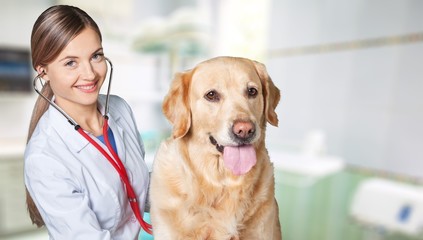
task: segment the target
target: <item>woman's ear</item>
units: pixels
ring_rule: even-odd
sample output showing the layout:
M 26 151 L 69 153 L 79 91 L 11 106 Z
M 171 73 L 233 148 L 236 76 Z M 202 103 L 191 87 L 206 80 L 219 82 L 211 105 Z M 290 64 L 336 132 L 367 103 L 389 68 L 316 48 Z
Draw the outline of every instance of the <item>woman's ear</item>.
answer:
M 41 76 L 44 80 L 49 81 L 49 78 L 46 72 L 45 67 L 41 66 L 37 66 L 39 67 L 36 67 L 36 70 L 39 76 Z

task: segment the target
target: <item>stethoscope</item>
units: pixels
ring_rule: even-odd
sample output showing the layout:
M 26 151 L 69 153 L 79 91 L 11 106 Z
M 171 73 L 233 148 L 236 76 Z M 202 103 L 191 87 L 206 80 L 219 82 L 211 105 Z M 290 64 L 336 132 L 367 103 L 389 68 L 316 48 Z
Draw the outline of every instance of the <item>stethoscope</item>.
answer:
M 105 58 L 106 62 L 110 65 L 109 80 L 105 104 L 103 130 L 102 128 L 103 133 L 104 141 L 106 145 L 112 156 L 109 154 L 76 123 L 67 113 L 51 100 L 49 98 L 42 94 L 42 90 L 39 90 L 37 84 L 37 80 L 40 86 L 44 87 L 43 79 L 41 77 L 43 73 L 38 74 L 33 81 L 33 87 L 37 94 L 43 98 L 52 106 L 62 114 L 74 128 L 81 135 L 93 145 L 96 149 L 102 153 L 119 174 L 121 179 L 124 183 L 128 196 L 128 200 L 135 215 L 141 226 L 147 233 L 152 234 L 152 226 L 148 223 L 144 221 L 141 215 L 140 210 L 137 203 L 138 201 L 135 193 L 131 185 L 125 168 L 121 160 L 118 155 L 114 150 L 108 138 L 107 130 L 108 130 L 109 97 L 110 93 L 112 76 L 113 72 L 113 66 L 111 61 L 107 58 Z

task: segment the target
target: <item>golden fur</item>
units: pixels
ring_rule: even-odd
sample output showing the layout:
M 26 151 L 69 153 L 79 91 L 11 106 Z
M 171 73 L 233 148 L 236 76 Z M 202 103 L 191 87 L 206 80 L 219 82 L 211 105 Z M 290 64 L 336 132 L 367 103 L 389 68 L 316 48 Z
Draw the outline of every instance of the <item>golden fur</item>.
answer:
M 274 195 L 274 169 L 265 146 L 265 131 L 267 122 L 277 127 L 278 120 L 275 110 L 280 98 L 279 89 L 274 85 L 263 64 L 245 58 L 225 57 L 217 57 L 201 63 L 193 69 L 176 75 L 163 104 L 163 112 L 173 126 L 172 137 L 162 143 L 154 161 L 150 192 L 151 214 L 154 236 L 155 240 L 187 240 L 191 239 L 202 240 L 278 240 L 282 238 L 278 215 L 278 207 Z M 239 120 L 252 122 L 257 129 L 251 143 L 256 151 L 257 163 L 247 174 L 237 176 L 226 168 L 222 159 L 222 153 L 210 141 L 210 136 L 214 137 L 218 143 L 224 146 L 235 144 L 229 135 L 234 122 Z M 248 92 L 250 88 L 257 89 L 257 97 L 249 97 Z M 206 95 L 211 91 L 218 94 L 218 98 L 210 100 Z

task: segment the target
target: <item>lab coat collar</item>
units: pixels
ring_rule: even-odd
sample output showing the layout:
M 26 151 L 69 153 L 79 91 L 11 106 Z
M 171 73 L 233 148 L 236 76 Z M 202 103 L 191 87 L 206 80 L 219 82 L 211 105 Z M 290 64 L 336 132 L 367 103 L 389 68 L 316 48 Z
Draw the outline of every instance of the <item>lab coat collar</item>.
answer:
M 66 143 L 71 151 L 78 152 L 78 153 L 90 144 L 89 141 L 82 136 L 76 131 L 74 126 L 56 109 L 50 106 L 46 113 L 48 118 L 48 121 L 51 125 L 57 132 L 61 133 L 60 135 Z M 110 113 L 108 114 L 109 120 L 109 126 L 114 133 L 115 140 L 117 145 L 118 152 L 120 156 L 125 156 L 124 152 L 125 148 L 119 143 L 122 143 L 123 134 L 123 130 L 118 123 L 121 117 L 120 115 L 114 116 Z M 104 107 L 105 99 L 103 96 L 100 96 L 98 102 L 98 106 L 101 113 L 104 114 L 105 105 Z M 90 134 L 89 135 L 102 146 L 102 142 L 94 136 Z M 108 148 L 104 149 L 108 152 Z M 121 160 L 124 161 L 124 159 Z

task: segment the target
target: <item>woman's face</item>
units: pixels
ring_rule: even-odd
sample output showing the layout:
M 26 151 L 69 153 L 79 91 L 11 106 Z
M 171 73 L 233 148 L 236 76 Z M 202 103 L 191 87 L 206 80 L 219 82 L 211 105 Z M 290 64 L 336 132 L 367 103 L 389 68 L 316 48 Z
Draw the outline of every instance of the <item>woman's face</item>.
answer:
M 89 106 L 96 106 L 98 95 L 105 78 L 107 71 L 107 67 L 100 39 L 97 33 L 90 28 L 86 28 L 70 42 L 63 50 L 56 59 L 43 68 L 36 69 L 39 71 L 45 71 L 44 79 L 50 82 L 50 85 L 55 96 L 55 102 L 66 111 L 72 111 Z

